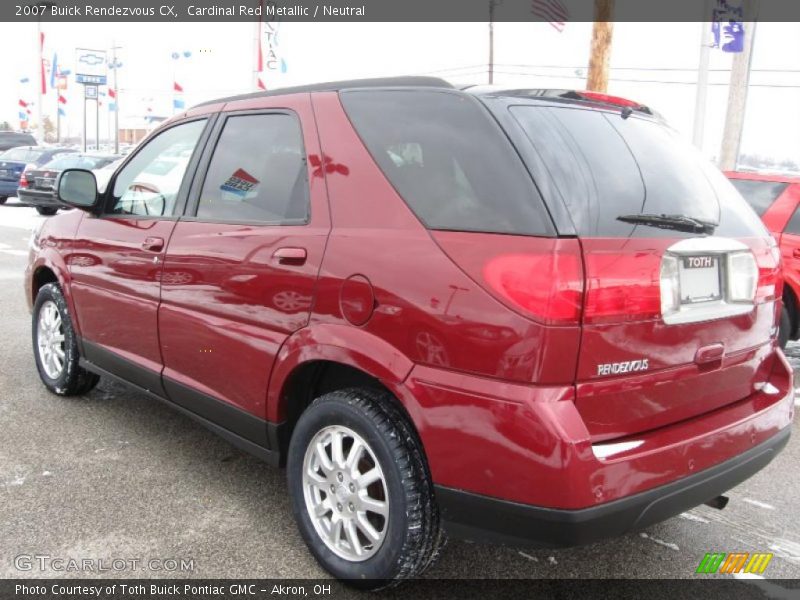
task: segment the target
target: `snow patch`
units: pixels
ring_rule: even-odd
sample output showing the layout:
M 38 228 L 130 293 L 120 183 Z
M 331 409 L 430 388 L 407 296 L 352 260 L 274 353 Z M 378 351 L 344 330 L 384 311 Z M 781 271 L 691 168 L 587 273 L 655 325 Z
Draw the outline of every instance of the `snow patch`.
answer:
M 557 565 L 558 563 L 555 557 L 553 556 L 549 556 L 548 558 L 548 562 L 552 565 Z
M 529 560 L 534 562 L 538 562 L 538 558 L 521 551 L 518 551 L 518 554 Z
M 795 542 L 783 539 L 778 539 L 769 546 L 770 550 L 780 557 L 796 564 L 800 564 L 800 543 Z
M 640 532 L 640 537 L 651 540 L 655 543 L 671 549 L 675 551 L 679 551 L 680 549 L 676 544 L 662 540 L 658 538 L 651 536 L 644 532 Z
M 690 521 L 702 523 L 709 523 L 709 520 L 689 512 L 685 512 L 678 515 L 682 518 Z
M 775 507 L 767 503 L 761 501 L 748 498 L 744 497 L 743 501 L 754 506 L 765 509 L 770 510 L 775 510 Z
M 42 474 L 43 477 L 48 477 L 52 475 L 53 474 L 49 471 L 43 471 Z

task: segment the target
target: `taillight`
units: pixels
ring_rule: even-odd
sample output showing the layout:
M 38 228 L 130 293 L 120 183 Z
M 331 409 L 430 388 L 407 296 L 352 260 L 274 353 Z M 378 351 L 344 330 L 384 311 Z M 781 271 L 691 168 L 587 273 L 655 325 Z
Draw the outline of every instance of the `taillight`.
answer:
M 759 272 L 754 255 L 749 251 L 731 253 L 727 255 L 727 300 L 730 302 L 738 302 L 753 303 L 755 299 L 759 276 Z
M 29 184 L 25 171 L 23 171 L 20 177 L 19 184 L 17 185 L 21 188 L 27 188 Z
M 660 253 L 651 249 L 632 250 L 626 248 L 624 243 L 614 241 L 586 240 L 585 245 L 586 253 L 585 257 L 587 286 L 584 314 L 584 323 L 591 324 L 637 321 L 658 318 L 661 313 L 661 299 L 662 295 L 659 276 L 661 260 Z M 619 250 L 612 248 L 621 244 Z
M 544 238 L 511 235 L 434 231 L 432 236 L 449 257 L 477 283 L 505 305 L 541 323 L 560 326 L 580 324 L 584 286 L 583 269 L 580 242 L 573 238 Z
M 755 303 L 761 303 L 768 302 L 782 297 L 784 283 L 782 274 L 780 250 L 771 237 L 768 246 L 763 246 L 753 250 L 758 271 L 758 281 L 755 296 Z
M 483 269 L 483 278 L 496 293 L 537 320 L 549 324 L 556 325 L 579 324 L 583 290 L 583 280 L 580 256 L 574 253 L 564 253 L 556 250 L 549 253 L 540 255 L 530 254 L 505 254 L 494 257 L 487 261 Z
M 622 107 L 639 108 L 642 106 L 640 103 L 624 98 L 598 92 L 586 91 L 580 91 L 576 94 L 588 100 L 614 105 Z

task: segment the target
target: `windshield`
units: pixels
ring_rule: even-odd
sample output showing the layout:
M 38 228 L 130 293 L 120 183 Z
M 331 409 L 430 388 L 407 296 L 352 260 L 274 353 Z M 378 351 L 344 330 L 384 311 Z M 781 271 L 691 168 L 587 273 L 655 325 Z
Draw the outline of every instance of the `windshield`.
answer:
M 102 157 L 74 155 L 61 156 L 52 160 L 46 164 L 43 168 L 57 170 L 62 170 L 70 168 L 95 169 L 105 166 L 114 160 L 114 157 Z
M 764 230 L 757 218 L 722 174 L 674 131 L 658 122 L 633 116 L 624 119 L 619 113 L 568 107 L 512 106 L 509 110 L 534 146 L 570 213 L 579 235 L 597 237 L 647 237 L 676 235 L 675 229 L 658 220 L 635 217 L 668 215 L 689 218 L 713 225 L 715 234 L 737 236 L 762 235 Z
M 0 154 L 0 160 L 4 160 L 22 162 L 36 162 L 43 153 L 43 151 L 24 148 L 13 148 Z

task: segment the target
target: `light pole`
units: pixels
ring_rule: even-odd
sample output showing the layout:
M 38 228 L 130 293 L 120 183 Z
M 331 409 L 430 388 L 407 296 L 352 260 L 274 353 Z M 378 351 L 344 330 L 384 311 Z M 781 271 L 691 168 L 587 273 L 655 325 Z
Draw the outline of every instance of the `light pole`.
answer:
M 41 13 L 37 11 L 37 34 L 36 38 L 38 62 L 38 72 L 39 76 L 38 89 L 37 114 L 37 126 L 39 138 L 39 143 L 44 143 L 45 135 L 42 110 L 44 93 L 43 86 L 45 80 L 43 58 L 43 44 L 41 26 Z M 40 1 L 28 6 L 35 6 L 41 11 L 45 11 L 49 8 L 57 4 L 51 1 Z
M 120 46 L 116 46 L 112 41 L 112 61 L 108 65 L 113 72 L 114 108 L 114 153 L 119 154 L 119 129 L 118 122 L 120 89 L 119 91 L 117 73 L 122 64 L 123 63 L 117 60 L 116 51 L 123 48 Z

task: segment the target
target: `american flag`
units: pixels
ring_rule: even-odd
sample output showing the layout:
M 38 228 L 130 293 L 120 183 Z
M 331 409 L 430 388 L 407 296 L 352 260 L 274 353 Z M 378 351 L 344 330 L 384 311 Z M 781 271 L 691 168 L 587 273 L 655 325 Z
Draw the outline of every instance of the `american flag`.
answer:
M 566 22 L 569 18 L 569 12 L 567 8 L 561 0 L 532 0 L 531 8 L 531 12 L 539 18 L 550 23 L 558 32 L 562 32 L 565 27 Z

